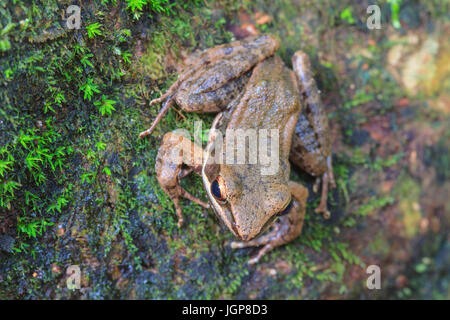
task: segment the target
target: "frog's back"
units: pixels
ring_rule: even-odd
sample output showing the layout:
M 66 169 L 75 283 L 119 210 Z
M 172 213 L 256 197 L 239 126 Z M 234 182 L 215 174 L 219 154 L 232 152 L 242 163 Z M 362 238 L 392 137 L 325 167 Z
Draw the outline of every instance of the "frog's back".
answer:
M 187 61 L 185 70 L 181 76 L 183 80 L 176 95 L 176 100 L 178 104 L 182 106 L 184 110 L 210 112 L 218 112 L 228 105 L 245 86 L 248 80 L 250 70 L 261 61 L 274 54 L 279 45 L 278 39 L 271 35 L 260 35 L 262 36 L 253 37 L 214 47 L 194 55 Z
M 280 145 L 284 153 L 288 156 L 295 124 L 301 108 L 298 89 L 293 72 L 287 68 L 279 57 L 275 55 L 266 59 L 255 67 L 242 97 L 239 103 L 232 112 L 227 129 L 279 129 Z

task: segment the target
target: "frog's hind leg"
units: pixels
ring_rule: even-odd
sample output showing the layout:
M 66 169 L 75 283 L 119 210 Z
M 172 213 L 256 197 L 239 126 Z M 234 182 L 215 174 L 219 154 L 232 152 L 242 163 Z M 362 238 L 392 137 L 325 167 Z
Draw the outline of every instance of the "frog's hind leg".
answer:
M 327 157 L 327 171 L 329 179 L 329 183 L 331 187 L 331 188 L 335 188 L 336 186 L 333 170 L 332 161 L 332 157 L 331 155 Z
M 149 129 L 144 131 L 139 134 L 139 138 L 142 138 L 152 133 L 152 132 L 156 126 L 162 119 L 171 107 L 174 105 L 175 95 L 182 82 L 188 77 L 192 75 L 195 71 L 195 69 L 191 69 L 182 73 L 179 77 L 161 97 L 154 99 L 150 101 L 149 106 L 153 106 L 155 104 L 165 101 L 163 106 L 160 111 L 158 115 L 153 122 Z
M 298 165 L 303 168 L 309 173 L 318 177 L 314 186 L 314 192 L 317 192 L 320 184 L 322 182 L 321 198 L 320 203 L 314 212 L 322 213 L 327 220 L 331 215 L 327 208 L 328 191 L 329 187 L 334 188 L 335 184 L 331 161 L 331 145 L 328 119 L 326 114 L 320 97 L 320 93 L 313 75 L 311 63 L 307 54 L 301 51 L 297 51 L 292 58 L 293 68 L 296 75 L 300 96 L 304 106 L 304 113 L 299 115 L 299 120 L 296 126 L 296 133 L 299 137 L 294 137 L 293 142 L 293 149 L 291 149 L 291 159 Z M 317 154 L 321 155 L 319 158 Z
M 180 184 L 180 180 L 192 172 L 199 173 L 201 169 L 203 150 L 187 138 L 176 132 L 169 132 L 164 136 L 162 144 L 158 152 L 155 168 L 158 182 L 162 188 L 171 199 L 174 204 L 178 218 L 178 226 L 181 227 L 184 221 L 179 199 L 181 197 L 186 198 L 200 205 L 205 208 L 209 208 L 209 204 L 197 198 L 185 190 Z
M 249 264 L 255 264 L 268 252 L 277 247 L 285 244 L 293 240 L 301 233 L 306 209 L 306 201 L 308 197 L 308 190 L 298 183 L 291 181 L 289 187 L 291 191 L 293 204 L 288 214 L 279 217 L 277 222 L 275 222 L 270 232 L 250 241 L 234 241 L 229 244 L 233 248 L 241 248 L 257 246 L 264 246 L 259 251 L 257 255 L 248 261 Z
M 314 191 L 317 192 L 318 185 L 322 182 L 321 198 L 319 206 L 315 210 L 316 213 L 322 213 L 325 219 L 329 219 L 331 215 L 327 207 L 328 194 L 328 190 L 329 186 L 334 189 L 336 186 L 333 173 L 331 156 L 327 156 L 327 171 L 323 174 L 321 178 L 317 178 L 314 187 Z

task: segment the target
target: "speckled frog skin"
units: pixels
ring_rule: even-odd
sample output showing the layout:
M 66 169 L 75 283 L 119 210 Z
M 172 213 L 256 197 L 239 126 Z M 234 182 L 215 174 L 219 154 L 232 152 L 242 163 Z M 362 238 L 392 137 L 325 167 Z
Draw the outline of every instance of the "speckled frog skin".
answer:
M 328 218 L 330 214 L 327 208 L 327 197 L 328 185 L 334 188 L 328 123 L 311 70 L 308 56 L 299 50 L 292 58 L 294 71 L 289 70 L 275 53 L 279 46 L 279 41 L 272 35 L 262 35 L 215 47 L 195 54 L 188 59 L 184 70 L 176 81 L 163 96 L 152 101 L 151 105 L 164 101 L 162 109 L 150 128 L 141 133 L 140 137 L 150 134 L 156 125 L 175 101 L 184 111 L 218 113 L 212 125 L 212 132 L 224 132 L 228 129 L 277 129 L 279 133 L 279 167 L 275 174 L 267 175 L 261 174 L 260 164 L 217 164 L 207 160 L 215 156 L 215 136 L 211 134 L 205 151 L 185 137 L 175 132 L 165 134 L 156 161 L 156 175 L 161 186 L 173 201 L 179 219 L 178 226 L 182 226 L 184 220 L 179 201 L 180 197 L 187 198 L 207 208 L 212 207 L 217 216 L 240 241 L 231 242 L 231 247 L 238 248 L 253 246 L 263 246 L 256 256 L 249 260 L 250 264 L 258 262 L 263 255 L 274 248 L 291 241 L 301 233 L 308 194 L 307 189 L 298 183 L 289 180 L 291 162 L 313 176 L 317 177 L 317 185 L 322 182 L 321 202 L 315 210 Z M 180 186 L 180 180 L 191 172 L 201 175 L 209 200 L 207 204 L 190 194 Z M 228 149 L 224 152 L 236 152 Z

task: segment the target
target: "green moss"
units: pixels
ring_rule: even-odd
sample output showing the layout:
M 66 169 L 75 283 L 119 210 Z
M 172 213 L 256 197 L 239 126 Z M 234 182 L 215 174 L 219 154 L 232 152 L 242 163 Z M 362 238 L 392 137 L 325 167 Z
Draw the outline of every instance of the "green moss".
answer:
M 390 246 L 385 234 L 381 232 L 380 233 L 376 235 L 374 239 L 370 242 L 369 246 L 371 251 L 372 251 L 376 254 L 389 254 L 389 248 Z
M 364 216 L 372 214 L 376 212 L 376 210 L 394 202 L 394 198 L 390 196 L 382 196 L 380 197 L 372 198 L 366 203 L 360 206 L 360 208 L 354 214 Z
M 412 237 L 416 235 L 419 231 L 419 226 L 422 215 L 419 203 L 419 199 L 421 192 L 420 186 L 414 179 L 404 173 L 396 182 L 394 187 L 393 192 L 396 197 L 398 201 L 398 207 L 401 212 L 403 216 L 403 220 L 404 230 L 407 237 Z

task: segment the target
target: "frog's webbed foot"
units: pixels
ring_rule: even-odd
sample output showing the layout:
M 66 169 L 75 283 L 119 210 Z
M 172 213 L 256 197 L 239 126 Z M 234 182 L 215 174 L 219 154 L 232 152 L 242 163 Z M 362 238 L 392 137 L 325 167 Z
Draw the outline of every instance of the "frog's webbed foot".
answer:
M 249 260 L 248 263 L 250 265 L 257 263 L 265 254 L 273 249 L 278 246 L 285 243 L 279 243 L 281 239 L 280 240 L 281 235 L 279 229 L 281 228 L 280 224 L 287 224 L 283 221 L 277 221 L 272 230 L 267 234 L 258 238 L 248 241 L 234 241 L 230 243 L 231 248 L 235 249 L 238 248 L 254 247 L 259 246 L 263 246 L 263 248 L 259 250 L 258 254 L 254 257 Z M 280 219 L 286 217 L 281 217 Z
M 327 208 L 328 192 L 328 187 L 335 188 L 336 186 L 332 167 L 331 156 L 327 156 L 327 171 L 323 174 L 321 178 L 317 178 L 314 187 L 314 192 L 318 192 L 318 185 L 322 182 L 321 198 L 319 206 L 315 210 L 316 213 L 321 213 L 325 219 L 329 219 L 331 215 Z
M 199 173 L 201 169 L 203 150 L 187 138 L 174 132 L 169 132 L 163 137 L 163 142 L 158 152 L 155 166 L 157 179 L 161 187 L 171 199 L 173 201 L 178 219 L 178 226 L 181 227 L 184 221 L 179 199 L 181 197 L 188 199 L 200 205 L 205 208 L 209 208 L 209 204 L 199 199 L 188 192 L 180 185 L 180 180 L 192 172 Z
M 231 248 L 241 248 L 257 246 L 264 246 L 259 251 L 257 255 L 249 260 L 247 264 L 252 265 L 259 262 L 261 258 L 268 252 L 277 247 L 285 244 L 293 240 L 301 233 L 306 209 L 306 202 L 308 195 L 308 190 L 298 183 L 291 181 L 289 185 L 292 194 L 293 204 L 291 209 L 288 214 L 280 217 L 278 219 L 274 224 L 269 232 L 255 239 L 248 241 L 234 241 L 230 243 Z

